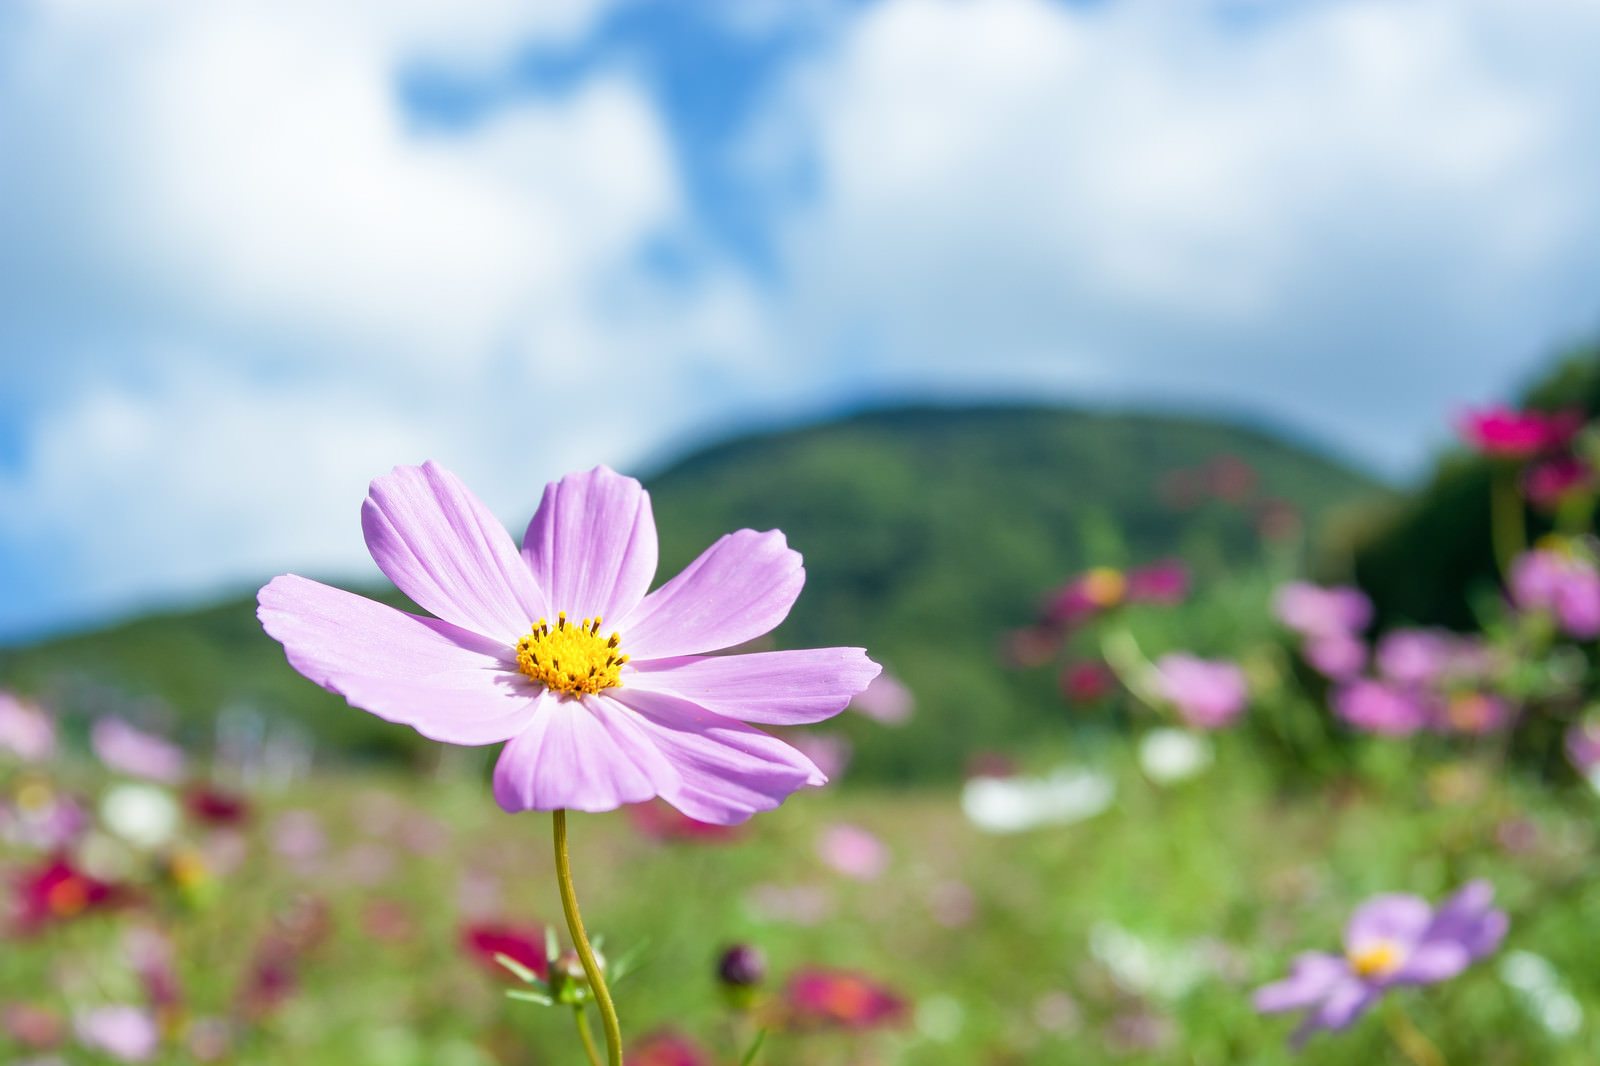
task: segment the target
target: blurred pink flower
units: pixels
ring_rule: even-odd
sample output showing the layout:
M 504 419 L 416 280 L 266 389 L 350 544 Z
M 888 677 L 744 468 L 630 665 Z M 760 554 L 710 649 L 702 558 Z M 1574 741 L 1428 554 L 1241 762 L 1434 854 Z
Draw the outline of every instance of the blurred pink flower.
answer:
M 803 1026 L 833 1027 L 860 1030 L 898 1024 L 906 1018 L 907 1004 L 901 997 L 881 983 L 860 973 L 816 968 L 800 970 L 791 977 L 784 994 L 785 1001 L 796 1022 Z
M 1366 665 L 1368 653 L 1367 645 L 1357 637 L 1344 633 L 1331 633 L 1308 638 L 1302 649 L 1302 654 L 1306 662 L 1320 674 L 1332 680 L 1347 680 L 1360 674 Z
M 91 730 L 91 745 L 96 755 L 106 767 L 116 772 L 172 785 L 179 783 L 184 775 L 186 761 L 182 749 L 162 738 L 139 730 L 119 718 L 109 717 L 97 720 Z
M 608 810 L 658 797 L 701 821 L 733 824 L 775 807 L 800 787 L 825 784 L 825 776 L 801 753 L 752 725 L 804 725 L 834 716 L 880 672 L 861 648 L 832 648 L 711 655 L 769 633 L 785 618 L 805 582 L 801 559 L 778 531 L 741 530 L 721 538 L 672 580 L 650 592 L 657 565 L 657 537 L 648 495 L 637 481 L 602 467 L 549 484 L 518 551 L 498 521 L 456 476 L 433 462 L 400 468 L 372 483 L 361 513 L 366 542 L 380 570 L 434 618 L 415 615 L 293 575 L 278 576 L 259 593 L 261 623 L 300 672 L 362 708 L 447 744 L 504 744 L 494 774 L 494 795 L 504 810 Z
M 1575 722 L 1566 729 L 1564 744 L 1567 757 L 1577 771 L 1586 778 L 1596 778 L 1600 767 L 1600 718 L 1590 718 Z
M 1174 558 L 1166 558 L 1129 571 L 1126 576 L 1126 595 L 1128 602 L 1172 606 L 1182 603 L 1187 597 L 1190 587 L 1190 575 L 1188 566 L 1181 560 Z
M 10 1003 L 0 1009 L 0 1027 L 9 1039 L 31 1050 L 47 1050 L 59 1045 L 64 1035 L 65 1027 L 60 1015 L 48 1008 L 26 1003 Z
M 1387 680 L 1406 686 L 1428 686 L 1438 679 L 1452 661 L 1453 640 L 1451 635 L 1440 630 L 1411 628 L 1400 628 L 1384 633 L 1377 645 L 1375 661 L 1378 672 Z
M 275 823 L 272 836 L 274 850 L 280 855 L 291 860 L 304 861 L 315 859 L 324 851 L 327 841 L 320 820 L 315 813 L 309 810 L 291 810 L 281 815 Z
M 1552 414 L 1533 410 L 1514 410 L 1500 405 L 1488 408 L 1464 411 L 1457 421 L 1457 429 L 1464 442 L 1479 453 L 1490 457 L 1522 460 L 1566 444 L 1582 425 L 1581 412 L 1565 411 Z
M 1320 587 L 1306 582 L 1294 581 L 1280 587 L 1275 597 L 1275 611 L 1278 618 L 1286 627 L 1310 638 L 1355 634 L 1367 627 L 1373 617 L 1371 600 L 1358 589 L 1348 586 Z
M 627 1051 L 626 1066 L 712 1066 L 713 1060 L 711 1056 L 685 1035 L 674 1030 L 659 1030 L 644 1037 Z
M 785 739 L 821 770 L 831 782 L 843 776 L 850 763 L 853 752 L 853 746 L 848 737 L 841 733 L 828 731 L 795 730 L 785 733 Z
M 495 959 L 496 954 L 504 955 L 519 963 L 543 979 L 548 976 L 548 959 L 546 947 L 546 927 L 542 925 L 498 921 L 473 923 L 461 927 L 459 938 L 462 949 L 483 970 L 502 980 L 516 982 L 515 976 Z
M 1248 700 L 1248 686 L 1242 670 L 1234 662 L 1223 660 L 1205 660 L 1183 651 L 1163 655 L 1155 664 L 1155 686 L 1160 695 L 1171 704 L 1185 723 L 1195 728 L 1211 730 L 1227 726 L 1244 710 Z
M 49 759 L 54 752 L 56 739 L 54 724 L 50 716 L 36 705 L 21 699 L 9 692 L 0 689 L 0 752 L 8 751 L 24 762 L 41 762 Z
M 1059 687 L 1064 698 L 1071 704 L 1080 706 L 1095 703 L 1103 699 L 1113 691 L 1116 683 L 1115 674 L 1101 661 L 1083 661 L 1070 664 L 1062 670 L 1059 679 Z
M 52 853 L 63 852 L 77 843 L 92 823 L 91 816 L 77 799 L 69 795 L 49 790 L 47 786 L 35 785 L 20 791 L 15 803 L 0 803 L 0 839 L 23 848 Z
M 712 842 L 731 841 L 741 834 L 740 827 L 722 825 L 699 821 L 660 800 L 631 805 L 626 808 L 630 820 L 636 830 L 646 837 L 659 842 L 680 841 Z
M 751 887 L 746 898 L 746 905 L 757 918 L 768 921 L 784 922 L 801 926 L 815 926 L 828 918 L 834 911 L 833 895 L 824 887 L 808 885 L 788 885 L 773 883 L 761 883 Z
M 912 692 L 896 677 L 885 671 L 871 681 L 864 690 L 853 698 L 849 706 L 854 710 L 885 725 L 899 725 L 909 720 L 914 710 L 915 702 Z
M 1524 473 L 1522 481 L 1523 493 L 1533 506 L 1545 512 L 1553 512 L 1559 509 L 1566 500 L 1593 493 L 1597 488 L 1594 470 L 1586 463 L 1571 455 L 1562 455 L 1530 466 Z
M 1554 549 L 1534 549 L 1519 555 L 1512 565 L 1510 579 L 1511 597 L 1517 608 L 1524 611 L 1548 612 L 1567 635 L 1585 640 L 1600 636 L 1600 574 L 1591 562 L 1574 554 Z
M 882 875 L 887 868 L 890 858 L 889 850 L 879 838 L 864 828 L 855 825 L 839 823 L 824 830 L 817 843 L 817 854 L 828 865 L 841 874 L 862 881 L 873 881 Z
M 928 906 L 933 920 L 946 928 L 959 928 L 968 925 L 976 915 L 977 901 L 974 892 L 963 881 L 951 880 L 933 885 L 928 891 Z
M 1387 682 L 1369 679 L 1358 679 L 1338 688 L 1332 695 L 1334 713 L 1356 728 L 1386 736 L 1406 736 L 1426 727 L 1432 718 L 1428 704 L 1419 695 Z
M 159 1027 L 153 1013 L 145 1009 L 129 1005 L 116 1005 L 83 1010 L 75 1016 L 74 1027 L 80 1042 L 85 1046 L 124 1062 L 147 1062 L 153 1059 L 160 1048 L 161 1038 Z

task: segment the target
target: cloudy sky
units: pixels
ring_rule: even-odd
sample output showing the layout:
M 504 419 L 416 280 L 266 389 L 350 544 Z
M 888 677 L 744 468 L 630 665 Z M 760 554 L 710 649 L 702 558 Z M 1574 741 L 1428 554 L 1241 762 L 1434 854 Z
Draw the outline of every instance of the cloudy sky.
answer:
M 1563 345 L 1600 328 L 1600 7 L 1591 0 L 724 0 L 479 0 L 10 0 L 0 15 L 0 641 L 211 594 L 284 570 L 369 577 L 356 514 L 368 480 L 395 464 L 435 457 L 459 471 L 511 525 L 525 521 L 546 478 L 599 462 L 644 472 L 689 445 L 738 429 L 900 398 L 1041 397 L 1224 412 L 1280 425 L 1393 477 L 1412 476 L 1447 439 L 1452 411 L 1514 388 Z

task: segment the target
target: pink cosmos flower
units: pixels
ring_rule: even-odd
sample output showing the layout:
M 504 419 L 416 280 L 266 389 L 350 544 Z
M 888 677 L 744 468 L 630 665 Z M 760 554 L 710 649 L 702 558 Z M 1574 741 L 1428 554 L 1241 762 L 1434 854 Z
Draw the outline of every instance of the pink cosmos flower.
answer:
M 904 1020 L 908 1005 L 894 992 L 871 978 L 859 973 L 824 969 L 804 969 L 794 974 L 785 989 L 784 998 L 797 1023 L 804 1026 L 830 1026 L 860 1030 L 896 1024 Z
M 876 836 L 866 829 L 855 825 L 840 823 L 828 827 L 820 837 L 816 845 L 818 856 L 837 872 L 857 880 L 869 882 L 879 878 L 889 865 L 890 855 L 887 846 Z
M 1306 637 L 1313 638 L 1338 634 L 1351 635 L 1364 629 L 1372 619 L 1372 605 L 1370 599 L 1358 589 L 1349 586 L 1321 587 L 1305 582 L 1295 581 L 1284 584 L 1275 596 L 1275 613 L 1284 625 Z
M 1464 441 L 1475 450 L 1486 456 L 1511 459 L 1527 459 L 1541 452 L 1562 446 L 1575 434 L 1582 424 L 1581 415 L 1575 412 L 1548 413 L 1530 410 L 1520 411 L 1498 406 L 1464 412 L 1458 420 L 1457 429 Z
M 1532 505 L 1546 512 L 1556 511 L 1567 499 L 1595 492 L 1596 481 L 1593 469 L 1586 463 L 1571 455 L 1562 455 L 1530 466 L 1522 477 L 1522 487 L 1525 496 Z
M 141 731 L 119 718 L 109 717 L 97 720 L 91 730 L 91 745 L 96 755 L 107 768 L 117 772 L 170 785 L 176 784 L 183 778 L 186 760 L 182 749 L 159 736 Z
M 1432 719 L 1430 707 L 1421 695 L 1391 683 L 1369 679 L 1357 679 L 1337 689 L 1331 698 L 1334 712 L 1351 725 L 1364 731 L 1390 736 L 1406 736 L 1426 727 Z
M 1248 701 L 1248 688 L 1244 674 L 1236 664 L 1223 660 L 1205 660 L 1187 653 L 1168 653 L 1156 662 L 1155 687 L 1188 725 L 1201 729 L 1217 729 L 1226 726 L 1243 711 Z
M 1168 558 L 1125 572 L 1107 567 L 1092 568 L 1078 575 L 1047 598 L 1040 622 L 1047 627 L 1074 627 L 1088 621 L 1103 612 L 1127 603 L 1143 603 L 1164 606 L 1178 605 L 1186 598 L 1189 588 L 1188 567 L 1180 560 Z
M 124 1062 L 147 1062 L 153 1059 L 160 1047 L 161 1035 L 155 1016 L 148 1010 L 130 1005 L 113 1005 L 86 1010 L 75 1016 L 74 1027 L 82 1045 Z
M 1559 550 L 1535 549 L 1521 554 L 1513 563 L 1509 581 L 1512 599 L 1519 610 L 1549 612 L 1568 636 L 1586 640 L 1600 635 L 1600 573 L 1589 560 Z
M 709 823 L 697 820 L 660 801 L 633 805 L 628 808 L 628 816 L 635 829 L 642 835 L 657 842 L 689 841 L 702 842 L 725 842 L 735 840 L 742 831 L 736 827 Z
M 1071 664 L 1064 668 L 1058 678 L 1058 685 L 1063 696 L 1069 703 L 1079 706 L 1096 703 L 1110 694 L 1116 683 L 1116 677 L 1104 663 L 1097 661 L 1083 661 Z
M 1450 666 L 1454 643 L 1450 634 L 1439 630 L 1412 628 L 1400 628 L 1388 632 L 1379 640 L 1376 651 L 1375 662 L 1378 672 L 1389 681 L 1408 686 L 1425 686 L 1433 683 Z
M 896 677 L 885 671 L 872 680 L 863 691 L 851 701 L 850 708 L 885 725 L 900 725 L 909 720 L 913 712 L 915 704 L 914 696 L 908 687 Z
M 8 751 L 24 762 L 43 762 L 54 753 L 56 737 L 52 720 L 42 709 L 0 689 L 0 751 Z
M 1491 907 L 1493 888 L 1486 881 L 1473 881 L 1435 911 L 1426 901 L 1413 895 L 1391 894 L 1372 897 L 1354 912 L 1344 932 L 1344 956 L 1309 951 L 1296 957 L 1290 977 L 1261 988 L 1254 995 L 1254 1006 L 1262 1013 L 1304 1009 L 1309 1012 L 1292 1039 L 1297 1047 L 1318 1030 L 1340 1030 L 1351 1024 L 1393 986 L 1429 984 L 1449 979 L 1497 949 L 1508 927 L 1507 915 Z
M 519 551 L 485 506 L 451 473 L 432 461 L 420 467 L 400 467 L 373 482 L 361 514 L 366 543 L 381 571 L 433 617 L 414 615 L 290 574 L 261 589 L 259 617 L 298 671 L 359 707 L 441 742 L 470 745 L 506 742 L 494 772 L 494 795 L 504 810 L 607 810 L 659 796 L 693 818 L 719 824 L 738 823 L 827 778 L 796 749 L 747 724 L 802 725 L 833 717 L 880 672 L 859 647 L 708 655 L 766 634 L 786 616 L 805 580 L 801 560 L 778 531 L 739 531 L 722 537 L 672 580 L 647 595 L 657 565 L 657 541 L 649 498 L 638 482 L 601 466 L 548 485 Z
M 1362 672 L 1367 662 L 1368 652 L 1366 644 L 1358 638 L 1346 633 L 1333 633 L 1309 638 L 1301 649 L 1305 661 L 1320 674 L 1331 680 L 1349 680 Z

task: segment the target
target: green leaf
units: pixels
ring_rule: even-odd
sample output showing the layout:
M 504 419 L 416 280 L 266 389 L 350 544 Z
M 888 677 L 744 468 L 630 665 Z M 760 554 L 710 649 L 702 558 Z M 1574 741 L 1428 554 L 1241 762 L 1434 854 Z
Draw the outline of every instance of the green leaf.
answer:
M 519 979 L 528 984 L 542 984 L 537 974 L 516 960 L 502 953 L 497 952 L 494 956 L 495 961 L 512 973 Z
M 506 991 L 507 998 L 539 1004 L 545 1006 L 551 1006 L 555 1003 L 549 996 L 543 993 L 518 989 L 511 989 Z

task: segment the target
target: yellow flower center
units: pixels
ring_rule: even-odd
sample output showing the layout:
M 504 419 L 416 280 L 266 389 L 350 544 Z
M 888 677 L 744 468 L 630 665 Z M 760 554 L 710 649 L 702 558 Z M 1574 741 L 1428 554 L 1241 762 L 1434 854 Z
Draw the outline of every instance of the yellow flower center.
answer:
M 569 623 L 563 611 L 553 627 L 542 617 L 530 634 L 521 638 L 516 645 L 517 664 L 521 672 L 552 690 L 570 695 L 595 694 L 604 689 L 621 685 L 620 670 L 629 657 L 619 652 L 620 636 L 614 632 L 607 639 L 598 636 L 602 618 L 585 619 L 579 624 Z
M 1381 978 L 1389 976 L 1399 968 L 1403 960 L 1402 952 L 1396 944 L 1387 940 L 1380 940 L 1370 945 L 1348 953 L 1347 958 L 1356 975 L 1363 978 Z
M 1083 580 L 1082 590 L 1086 598 L 1097 607 L 1107 608 L 1118 605 L 1125 595 L 1126 581 L 1123 575 L 1115 569 L 1107 567 L 1098 567 L 1087 571 Z

